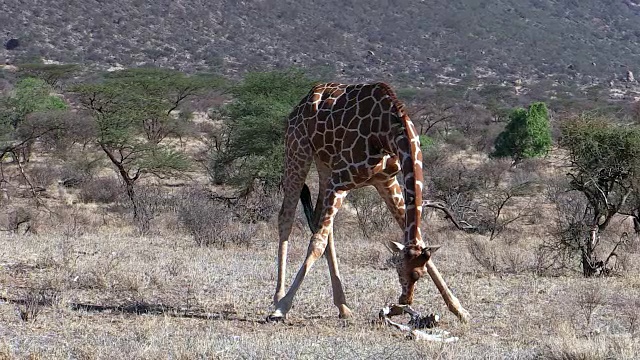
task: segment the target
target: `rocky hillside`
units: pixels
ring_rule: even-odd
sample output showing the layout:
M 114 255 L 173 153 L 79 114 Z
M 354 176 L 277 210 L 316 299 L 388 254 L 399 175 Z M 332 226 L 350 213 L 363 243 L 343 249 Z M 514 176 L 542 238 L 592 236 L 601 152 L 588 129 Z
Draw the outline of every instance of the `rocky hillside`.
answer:
M 466 76 L 508 78 L 540 78 L 552 75 L 582 83 L 605 82 L 624 76 L 628 70 L 640 70 L 640 5 L 634 0 L 368 0 L 255 0 L 251 1 L 159 0 L 154 1 L 132 0 L 5 0 L 0 3 L 0 35 L 4 44 L 12 38 L 20 41 L 14 50 L 1 49 L 0 56 L 14 62 L 36 57 L 65 62 L 77 62 L 110 66 L 151 63 L 188 69 L 211 69 L 231 75 L 249 70 L 298 65 L 309 67 L 327 76 L 357 80 L 393 78 L 395 83 L 428 84 L 442 77 L 458 79 Z

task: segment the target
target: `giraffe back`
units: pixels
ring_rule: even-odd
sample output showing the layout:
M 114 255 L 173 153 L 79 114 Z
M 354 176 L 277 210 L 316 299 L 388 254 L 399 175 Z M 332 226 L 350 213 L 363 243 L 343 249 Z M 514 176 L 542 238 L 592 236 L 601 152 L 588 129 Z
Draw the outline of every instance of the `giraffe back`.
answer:
M 355 167 L 362 171 L 379 163 L 384 155 L 395 152 L 393 146 L 390 142 L 394 135 L 404 127 L 403 120 L 405 113 L 404 107 L 390 87 L 383 83 L 350 85 L 330 83 L 315 86 L 292 113 L 289 119 L 289 134 L 298 137 L 303 136 L 308 138 L 316 159 L 333 169 L 344 167 Z

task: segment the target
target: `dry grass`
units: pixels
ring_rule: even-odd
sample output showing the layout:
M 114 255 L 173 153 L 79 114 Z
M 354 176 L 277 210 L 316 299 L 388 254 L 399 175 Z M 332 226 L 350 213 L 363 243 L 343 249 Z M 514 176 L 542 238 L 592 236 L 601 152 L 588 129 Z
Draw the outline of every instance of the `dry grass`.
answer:
M 303 284 L 285 324 L 265 324 L 275 286 L 277 241 L 276 220 L 252 226 L 249 238 L 243 224 L 229 220 L 220 231 L 249 239 L 239 246 L 230 241 L 224 247 L 200 247 L 186 231 L 177 214 L 168 211 L 152 219 L 150 235 L 142 236 L 113 206 L 66 202 L 64 195 L 43 198 L 50 210 L 33 212 L 38 234 L 23 235 L 0 232 L 0 360 L 19 358 L 47 359 L 262 358 L 381 359 L 414 358 L 449 359 L 635 359 L 640 353 L 640 242 L 636 239 L 621 257 L 621 277 L 584 279 L 577 273 L 553 277 L 540 275 L 538 245 L 550 235 L 553 213 L 540 201 L 535 222 L 520 223 L 490 242 L 488 237 L 453 231 L 437 212 L 428 214 L 424 232 L 433 243 L 444 244 L 433 259 L 454 292 L 473 316 L 470 325 L 461 325 L 447 309 L 430 279 L 420 280 L 414 306 L 423 313 L 435 312 L 442 316 L 441 327 L 461 338 L 457 344 L 418 343 L 405 339 L 397 330 L 381 326 L 376 320 L 381 306 L 397 299 L 400 288 L 383 241 L 401 240 L 401 232 L 392 225 L 363 239 L 353 207 L 349 203 L 337 214 L 335 236 L 349 303 L 356 317 L 348 321 L 339 320 L 332 299 L 326 261 L 320 260 Z M 288 276 L 291 280 L 305 256 L 309 235 L 304 218 L 297 219 L 291 239 Z M 619 221 L 610 229 L 612 234 L 628 231 L 630 224 Z M 26 199 L 13 197 L 11 208 L 31 206 Z M 3 229 L 9 221 L 5 210 L 0 220 Z M 215 222 L 205 220 L 212 215 L 203 212 L 202 221 L 210 225 Z
M 348 299 L 356 315 L 352 321 L 339 321 L 332 299 L 326 261 L 320 261 L 305 281 L 285 324 L 267 324 L 263 322 L 270 309 L 275 280 L 276 233 L 271 225 L 256 233 L 251 247 L 206 248 L 196 246 L 192 239 L 173 234 L 156 237 L 134 236 L 135 230 L 104 227 L 92 234 L 74 235 L 69 233 L 53 236 L 0 236 L 0 325 L 0 358 L 68 358 L 91 359 L 129 358 L 134 359 L 165 358 L 329 358 L 380 359 L 401 357 L 438 359 L 517 358 L 571 359 L 633 359 L 640 351 L 637 311 L 640 286 L 637 273 L 618 278 L 588 279 L 577 277 L 540 277 L 529 271 L 493 273 L 480 266 L 468 251 L 469 236 L 441 229 L 434 237 L 446 245 L 437 254 L 436 262 L 454 291 L 473 316 L 471 325 L 461 325 L 446 309 L 435 287 L 428 281 L 420 281 L 415 307 L 424 312 L 436 312 L 444 316 L 441 326 L 462 339 L 454 344 L 417 343 L 405 339 L 393 329 L 382 327 L 375 320 L 382 305 L 397 298 L 399 288 L 395 271 L 384 266 L 387 254 L 380 240 L 362 241 L 356 230 L 335 232 Z M 294 229 L 289 269 L 290 279 L 302 260 L 307 244 L 307 233 Z M 22 310 L 35 308 L 27 322 L 21 316 Z M 516 245 L 527 257 L 533 256 L 525 246 Z

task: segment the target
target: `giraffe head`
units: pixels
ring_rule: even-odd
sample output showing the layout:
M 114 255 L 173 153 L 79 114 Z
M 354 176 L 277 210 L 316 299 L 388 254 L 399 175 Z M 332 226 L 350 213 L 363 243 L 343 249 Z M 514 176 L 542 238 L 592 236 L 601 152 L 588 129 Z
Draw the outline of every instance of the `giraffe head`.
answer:
M 390 250 L 402 253 L 402 259 L 398 262 L 397 269 L 400 283 L 402 287 L 402 293 L 399 300 L 399 304 L 411 304 L 413 300 L 413 295 L 416 282 L 425 275 L 426 271 L 425 265 L 433 253 L 439 249 L 441 245 L 432 245 L 422 246 L 418 244 L 406 245 L 396 242 L 390 242 Z

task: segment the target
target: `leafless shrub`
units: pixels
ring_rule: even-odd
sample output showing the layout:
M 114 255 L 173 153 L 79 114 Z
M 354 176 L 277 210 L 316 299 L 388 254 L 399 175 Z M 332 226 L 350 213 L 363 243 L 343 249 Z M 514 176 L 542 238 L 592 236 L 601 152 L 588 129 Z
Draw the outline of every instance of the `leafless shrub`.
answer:
M 509 245 L 503 241 L 492 241 L 485 238 L 474 238 L 468 241 L 467 246 L 472 257 L 485 269 L 491 272 L 498 273 L 507 273 L 516 274 L 534 270 L 532 258 L 526 250 L 520 247 L 513 245 Z
M 527 185 L 526 183 L 519 184 L 517 183 L 492 189 L 487 195 L 483 202 L 483 205 L 487 215 L 484 220 L 484 226 L 489 231 L 490 240 L 494 240 L 497 237 L 511 224 L 525 220 L 532 216 L 531 211 L 532 210 L 531 197 L 522 202 L 517 201 L 526 196 L 525 189 Z
M 393 225 L 394 220 L 386 206 L 375 189 L 371 187 L 367 187 L 351 191 L 348 198 L 349 203 L 355 210 L 359 228 L 366 239 L 371 239 L 372 235 L 388 229 Z
M 63 230 L 62 234 L 66 240 L 79 237 L 85 234 L 90 226 L 91 222 L 87 215 L 79 211 L 78 207 L 70 209 L 61 208 L 56 210 L 57 219 L 63 226 Z
M 469 224 L 474 227 L 479 224 L 479 202 L 474 198 L 482 186 L 482 181 L 477 175 L 473 174 L 473 170 L 466 166 L 461 162 L 451 164 L 447 164 L 436 154 L 447 154 L 441 149 L 428 156 L 433 157 L 433 162 L 429 163 L 425 160 L 426 172 L 429 183 L 427 187 L 429 199 L 440 200 L 445 202 L 456 218 L 459 222 Z
M 468 224 L 475 229 L 480 232 L 478 229 L 478 225 L 480 222 L 480 204 L 467 194 L 455 193 L 445 195 L 445 202 L 449 207 L 458 221 Z
M 253 223 L 261 221 L 269 221 L 273 216 L 277 215 L 280 207 L 282 197 L 280 193 L 276 191 L 266 189 L 263 185 L 256 181 L 248 192 L 239 197 L 234 207 L 233 208 L 235 216 L 243 223 Z
M 144 235 L 149 234 L 152 220 L 159 216 L 161 214 L 172 210 L 175 206 L 175 197 L 173 197 L 164 189 L 160 186 L 150 185 L 148 186 L 140 186 L 136 188 L 135 196 L 135 200 L 137 204 L 138 216 L 135 220 L 135 224 L 139 232 Z M 125 202 L 125 206 L 129 206 L 131 202 Z
M 83 183 L 92 179 L 102 163 L 101 159 L 90 155 L 88 157 L 84 151 L 81 156 L 77 156 L 66 160 L 60 170 L 60 184 L 66 187 L 78 187 Z
M 28 171 L 32 184 L 36 187 L 42 188 L 46 188 L 55 182 L 59 177 L 59 173 L 57 169 L 53 167 L 49 166 L 43 166 L 39 165 L 35 166 Z
M 165 266 L 166 271 L 170 276 L 174 277 L 178 276 L 181 272 L 184 265 L 182 262 L 174 258 L 169 261 Z
M 17 311 L 21 319 L 25 322 L 32 322 L 36 320 L 41 311 L 43 306 L 48 306 L 53 304 L 58 297 L 58 293 L 55 289 L 45 288 L 36 289 L 31 287 L 17 306 Z
M 584 276 L 601 276 L 614 275 L 619 269 L 619 253 L 631 242 L 626 232 L 613 237 L 618 237 L 607 256 L 602 260 L 598 260 L 595 254 L 602 246 L 602 236 L 611 233 L 595 230 L 598 225 L 593 224 L 594 215 L 593 210 L 588 201 L 581 192 L 566 190 L 563 182 L 559 180 L 550 184 L 547 190 L 548 199 L 555 205 L 555 227 L 552 238 L 546 239 L 540 247 L 540 251 L 544 254 L 547 260 L 544 266 L 544 271 L 570 269 L 581 261 Z
M 524 173 L 533 174 L 538 174 L 546 167 L 548 167 L 548 161 L 542 158 L 528 158 L 520 161 L 517 168 Z
M 446 135 L 444 139 L 445 143 L 450 145 L 458 149 L 462 150 L 466 150 L 471 144 L 471 140 L 465 136 L 462 132 L 456 131 L 452 131 Z
M 584 316 L 587 326 L 590 326 L 593 316 L 597 309 L 603 305 L 605 300 L 604 294 L 602 290 L 598 284 L 593 284 L 593 285 L 580 289 L 579 293 L 576 300 L 579 312 Z
M 474 172 L 479 180 L 482 182 L 484 188 L 500 187 L 501 182 L 505 180 L 505 174 L 507 174 L 512 167 L 512 161 L 508 159 L 500 158 L 496 159 L 492 159 L 481 164 Z
M 498 136 L 504 129 L 504 125 L 500 123 L 490 123 L 479 127 L 478 125 L 471 135 L 475 140 L 474 144 L 477 151 L 484 152 L 491 152 L 494 145 L 495 141 Z
M 468 248 L 470 253 L 475 260 L 484 268 L 489 271 L 494 272 L 499 272 L 498 261 L 499 261 L 499 257 L 497 252 L 495 246 L 489 242 L 485 240 L 481 239 L 473 239 L 468 242 Z
M 478 228 L 482 231 L 489 233 L 490 240 L 494 240 L 512 224 L 524 221 L 532 217 L 532 197 L 535 193 L 533 188 L 537 179 L 534 174 L 515 171 L 510 167 L 510 163 L 503 160 L 492 160 L 482 165 L 478 170 L 479 177 L 485 181 L 481 197 L 478 201 L 481 208 Z
M 121 184 L 117 179 L 110 177 L 103 177 L 82 182 L 80 186 L 79 197 L 85 203 L 98 203 L 107 204 L 116 202 L 117 200 L 122 194 L 124 190 Z
M 181 201 L 179 207 L 179 220 L 181 224 L 193 238 L 197 245 L 202 246 L 216 246 L 225 247 L 230 244 L 243 244 L 247 246 L 251 244 L 251 240 L 256 231 L 256 227 L 249 224 L 244 224 L 234 220 L 232 211 L 221 201 L 216 201 L 211 198 L 209 193 L 203 189 L 193 188 L 185 191 L 180 195 Z
M 549 239 L 545 239 L 539 250 L 548 258 L 543 270 L 561 270 L 571 268 L 578 260 L 578 254 L 580 251 L 580 244 L 586 241 L 585 236 L 589 232 L 589 228 L 585 221 L 588 216 L 588 205 L 586 199 L 578 193 L 573 194 L 564 190 L 563 182 L 556 182 L 550 184 L 547 190 L 547 197 L 555 204 L 555 226 L 554 237 Z
M 107 289 L 111 287 L 115 278 L 113 275 L 125 258 L 124 253 L 118 252 L 113 252 L 105 256 L 97 257 L 92 266 L 87 273 L 77 274 L 77 287 L 85 289 Z
M 35 223 L 36 218 L 34 213 L 30 210 L 23 207 L 16 207 L 9 213 L 8 222 L 8 230 L 18 234 L 37 233 Z
M 640 309 L 640 299 L 636 298 L 633 302 L 626 305 L 624 309 L 624 314 L 627 319 L 629 326 L 628 330 L 631 335 L 636 336 L 640 330 L 640 312 L 637 310 Z
M 248 248 L 254 244 L 253 240 L 254 240 L 258 225 L 254 223 L 244 223 L 236 221 L 232 221 L 224 230 L 223 232 L 225 235 L 226 243 L 231 244 L 243 246 Z
M 527 264 L 528 260 L 526 254 L 520 249 L 512 247 L 508 247 L 502 255 L 502 259 L 504 263 L 505 267 L 505 272 L 517 274 L 527 270 L 529 270 L 532 268 Z
M 431 184 L 430 188 L 435 198 L 442 198 L 449 194 L 471 194 L 477 191 L 481 188 L 482 184 L 481 178 L 473 174 L 473 170 L 461 162 L 455 162 L 457 163 L 443 165 L 439 168 L 434 168 L 429 171 Z

